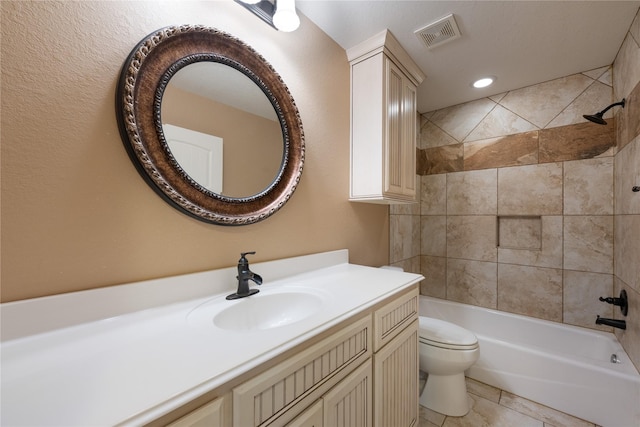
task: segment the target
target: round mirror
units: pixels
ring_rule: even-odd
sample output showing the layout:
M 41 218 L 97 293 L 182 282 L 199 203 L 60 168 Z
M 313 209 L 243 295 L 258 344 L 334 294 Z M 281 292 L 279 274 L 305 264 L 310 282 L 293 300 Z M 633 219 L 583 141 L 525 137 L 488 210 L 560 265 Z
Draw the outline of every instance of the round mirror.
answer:
M 279 121 L 273 106 L 259 87 L 244 74 L 229 66 L 220 63 L 204 61 L 191 64 L 178 71 L 169 81 L 162 97 L 161 106 L 162 131 L 172 154 L 182 169 L 195 181 L 210 191 L 229 197 L 244 198 L 261 193 L 277 178 L 283 159 L 283 139 Z
M 140 173 L 156 192 L 181 211 L 200 220 L 221 225 L 241 225 L 254 223 L 270 216 L 284 205 L 295 189 L 300 178 L 304 160 L 304 135 L 298 110 L 284 82 L 263 57 L 238 39 L 215 29 L 197 26 L 181 26 L 162 29 L 143 39 L 130 54 L 121 73 L 117 96 L 118 122 L 125 147 Z

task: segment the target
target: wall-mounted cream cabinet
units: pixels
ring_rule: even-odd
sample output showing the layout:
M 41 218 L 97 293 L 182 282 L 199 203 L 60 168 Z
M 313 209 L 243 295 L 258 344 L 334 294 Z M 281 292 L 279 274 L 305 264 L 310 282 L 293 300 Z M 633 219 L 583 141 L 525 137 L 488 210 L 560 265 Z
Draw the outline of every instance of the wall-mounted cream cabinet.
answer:
M 417 114 L 416 87 L 426 78 L 424 74 L 389 31 L 385 31 L 348 50 L 347 55 L 351 65 L 351 159 L 350 200 L 375 203 L 410 203 L 416 201 L 416 158 Z
M 390 426 L 409 427 L 418 426 L 418 289 L 414 288 L 392 297 L 353 319 L 347 320 L 321 339 L 310 344 L 301 344 L 293 355 L 250 377 L 228 390 L 222 389 L 219 397 L 181 418 L 171 426 L 180 427 L 212 426 L 217 427 L 256 427 L 260 426 L 303 427 L 386 427 Z

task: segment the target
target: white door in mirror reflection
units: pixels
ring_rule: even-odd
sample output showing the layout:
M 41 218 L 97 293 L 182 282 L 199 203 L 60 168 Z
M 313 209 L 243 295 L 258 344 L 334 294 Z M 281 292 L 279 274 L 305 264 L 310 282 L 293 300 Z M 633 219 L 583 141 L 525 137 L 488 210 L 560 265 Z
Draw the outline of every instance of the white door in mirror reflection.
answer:
M 168 124 L 163 124 L 163 132 L 172 154 L 185 172 L 195 181 L 212 192 L 222 194 L 223 186 L 223 139 L 219 137 Z

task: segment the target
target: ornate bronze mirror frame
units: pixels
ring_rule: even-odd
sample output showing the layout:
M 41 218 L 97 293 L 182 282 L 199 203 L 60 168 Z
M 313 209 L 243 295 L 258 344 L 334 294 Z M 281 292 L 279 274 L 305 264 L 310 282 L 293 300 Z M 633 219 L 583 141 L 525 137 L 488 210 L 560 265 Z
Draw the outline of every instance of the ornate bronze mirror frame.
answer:
M 304 136 L 300 115 L 291 94 L 281 78 L 263 57 L 240 40 L 224 32 L 208 27 L 185 25 L 160 29 L 143 39 L 132 51 L 123 66 L 116 94 L 116 112 L 122 140 L 132 161 L 146 182 L 167 202 L 181 211 L 199 220 L 220 225 L 247 225 L 263 220 L 278 211 L 289 199 L 296 188 L 302 173 L 305 153 Z M 248 77 L 262 90 L 273 106 L 282 130 L 283 152 L 281 166 L 275 179 L 260 193 L 246 197 L 235 198 L 209 191 L 189 176 L 172 155 L 164 135 L 161 118 L 162 97 L 169 81 L 174 74 L 187 65 L 203 61 L 218 62 L 234 68 Z M 252 173 L 249 167 L 246 174 Z

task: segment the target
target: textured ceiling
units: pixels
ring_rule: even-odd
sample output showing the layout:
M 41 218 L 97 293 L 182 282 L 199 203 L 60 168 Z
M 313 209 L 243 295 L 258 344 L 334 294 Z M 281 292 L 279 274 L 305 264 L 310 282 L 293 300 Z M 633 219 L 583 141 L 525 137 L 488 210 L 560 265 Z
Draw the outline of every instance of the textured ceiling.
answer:
M 377 0 L 344 1 L 331 0 L 296 0 L 297 8 L 346 50 L 387 28 L 391 31 L 427 76 L 418 89 L 418 110 L 423 113 L 611 64 L 615 57 L 640 6 L 640 1 L 438 1 L 417 0 L 413 1 Z M 428 50 L 413 32 L 443 17 L 453 12 L 462 37 Z M 488 75 L 495 76 L 498 80 L 491 86 L 481 90 L 470 87 L 473 80 Z

